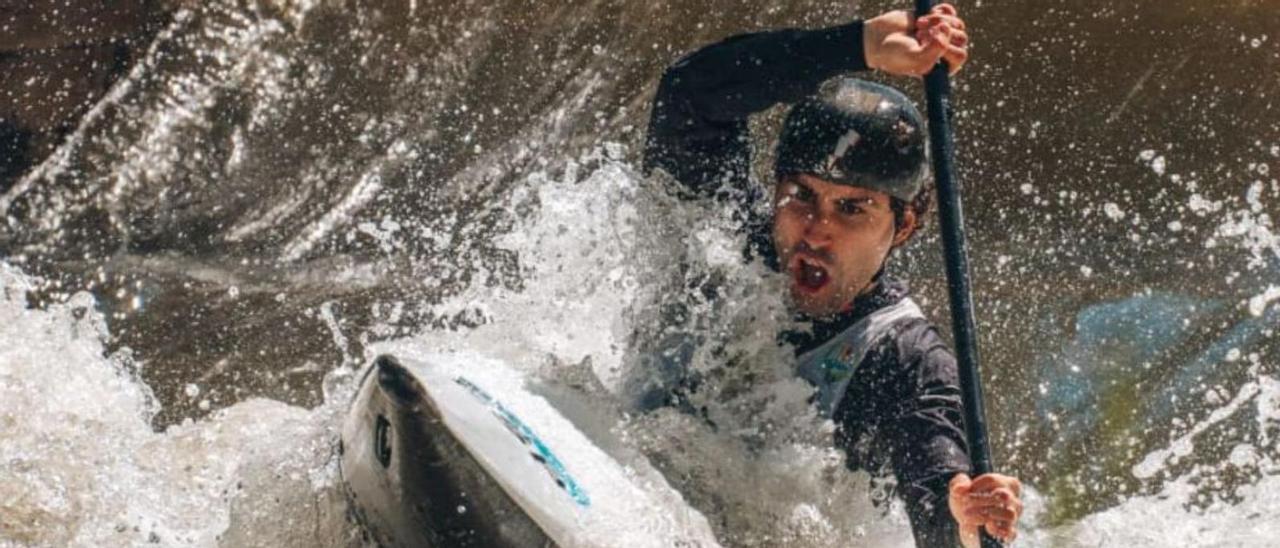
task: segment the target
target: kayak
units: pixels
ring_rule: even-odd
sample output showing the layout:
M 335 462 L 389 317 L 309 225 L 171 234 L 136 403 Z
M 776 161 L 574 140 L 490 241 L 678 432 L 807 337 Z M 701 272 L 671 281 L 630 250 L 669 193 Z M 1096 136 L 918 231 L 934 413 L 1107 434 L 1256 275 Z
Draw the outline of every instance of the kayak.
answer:
M 365 371 L 342 430 L 341 472 L 353 514 L 375 541 L 385 546 L 718 546 L 706 520 L 658 477 L 641 473 L 604 452 L 544 399 L 528 390 L 526 375 L 498 361 L 470 354 L 439 354 L 417 359 L 390 355 L 379 356 Z

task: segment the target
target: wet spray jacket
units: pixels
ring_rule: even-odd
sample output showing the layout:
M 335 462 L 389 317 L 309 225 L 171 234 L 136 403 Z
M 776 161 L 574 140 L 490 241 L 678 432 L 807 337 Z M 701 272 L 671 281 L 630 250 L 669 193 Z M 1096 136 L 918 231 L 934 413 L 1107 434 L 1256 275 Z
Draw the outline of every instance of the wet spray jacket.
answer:
M 955 358 L 937 332 L 908 297 L 905 284 L 881 276 L 872 292 L 858 298 L 850 309 L 836 317 L 813 322 L 811 332 L 783 334 L 782 339 L 797 348 L 799 374 L 816 385 L 815 405 L 837 423 L 836 443 L 846 451 L 848 467 L 877 473 L 890 469 L 898 482 L 898 493 L 906 505 L 918 546 L 954 545 L 959 538 L 947 504 L 947 482 L 956 473 L 970 470 L 962 420 L 962 401 Z M 704 48 L 681 59 L 665 72 L 655 98 L 645 151 L 645 168 L 664 170 L 696 195 L 737 202 L 753 248 L 770 262 L 772 251 L 768 236 L 767 208 L 759 188 L 751 186 L 748 117 L 780 103 L 793 103 L 813 93 L 824 80 L 843 73 L 867 70 L 862 47 L 862 21 L 823 30 L 788 30 L 741 35 Z

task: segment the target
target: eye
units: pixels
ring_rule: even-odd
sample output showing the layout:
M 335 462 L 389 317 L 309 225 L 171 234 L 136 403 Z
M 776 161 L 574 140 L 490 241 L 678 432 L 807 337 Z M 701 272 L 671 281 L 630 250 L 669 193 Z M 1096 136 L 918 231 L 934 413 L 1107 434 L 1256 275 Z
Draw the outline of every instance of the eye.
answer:
M 815 198 L 815 193 L 809 188 L 803 185 L 797 184 L 793 184 L 790 194 L 797 200 L 807 203 L 813 202 Z
M 862 200 L 846 199 L 842 199 L 837 202 L 837 209 L 841 214 L 851 216 L 864 212 Z

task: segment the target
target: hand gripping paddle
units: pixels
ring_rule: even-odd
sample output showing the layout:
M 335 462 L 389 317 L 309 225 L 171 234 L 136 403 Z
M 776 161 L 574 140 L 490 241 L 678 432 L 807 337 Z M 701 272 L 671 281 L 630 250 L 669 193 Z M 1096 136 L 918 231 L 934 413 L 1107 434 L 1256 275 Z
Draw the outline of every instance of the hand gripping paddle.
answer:
M 976 324 L 973 307 L 959 182 L 954 173 L 954 142 L 950 121 L 952 110 L 950 97 L 951 89 L 947 64 L 941 60 L 925 77 L 931 159 L 936 184 L 952 321 L 964 408 L 964 417 L 974 477 L 993 472 L 985 420 L 976 337 Z M 936 0 L 916 0 L 916 17 L 927 15 L 935 5 Z M 985 529 L 980 531 L 982 548 L 1000 548 L 1004 544 L 986 533 Z

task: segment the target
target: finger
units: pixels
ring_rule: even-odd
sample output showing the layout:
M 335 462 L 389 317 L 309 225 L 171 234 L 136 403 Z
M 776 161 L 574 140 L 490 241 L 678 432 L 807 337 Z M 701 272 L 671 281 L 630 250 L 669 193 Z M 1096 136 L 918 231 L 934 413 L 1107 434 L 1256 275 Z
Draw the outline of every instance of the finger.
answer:
M 1012 485 L 1015 478 L 993 473 L 988 473 L 975 478 L 974 477 L 972 490 L 978 492 L 984 492 L 993 491 L 998 488 Z
M 917 41 L 926 46 L 930 45 L 935 42 L 948 45 L 951 41 L 951 36 L 954 31 L 948 27 L 940 25 L 937 25 L 917 30 L 916 35 Z
M 957 15 L 957 11 L 954 5 L 947 3 L 940 3 L 932 8 L 931 13 L 943 14 L 944 15 L 953 16 Z
M 992 496 L 988 494 L 972 494 L 964 500 L 966 508 L 980 509 L 995 508 L 1016 508 L 1016 503 L 1004 500 L 1000 497 Z
M 1002 505 L 969 505 L 964 508 L 963 515 L 984 521 L 990 518 L 998 518 L 1003 519 L 1016 517 L 1014 512 L 1010 507 Z
M 1018 521 L 1018 515 L 1009 508 L 998 506 L 993 507 L 992 506 L 976 508 L 972 507 L 966 509 L 964 512 L 965 521 L 975 522 L 973 524 L 988 524 L 993 521 L 1007 521 L 1011 522 Z
M 917 18 L 916 23 L 917 28 L 928 26 L 946 26 L 952 28 L 964 30 L 968 28 L 962 19 L 957 17 L 933 14 L 935 15 L 928 15 Z
M 988 500 L 996 501 L 999 504 L 1008 505 L 1018 500 L 1011 489 L 1007 487 L 1000 487 L 986 493 Z
M 947 46 L 945 42 L 925 35 L 916 40 L 907 48 L 907 55 L 910 65 L 909 72 L 918 76 L 922 76 L 928 73 L 937 63 L 947 51 Z
M 1005 488 L 1009 490 L 1016 496 L 1021 496 L 1022 490 L 1022 482 L 1015 477 L 992 473 L 975 478 L 973 489 L 975 491 L 993 491 L 999 488 Z
M 994 474 L 984 474 L 974 478 L 972 490 L 978 492 L 987 492 L 1003 485 L 1003 483 L 998 475 Z
M 994 529 L 992 533 L 1006 542 L 1012 542 L 1017 536 L 1017 531 L 1015 526 L 1010 523 L 1000 523 L 998 524 L 991 524 L 988 530 Z
M 947 50 L 947 44 L 936 40 L 931 40 L 920 52 L 917 58 L 915 69 L 915 73 L 921 77 L 929 73 L 943 57 Z
M 1015 493 L 1011 487 L 1001 487 L 992 492 L 1008 504 L 1012 504 L 1019 501 L 1019 497 Z
M 952 29 L 950 33 L 950 44 L 956 46 L 963 47 L 968 44 L 969 38 L 966 31 L 958 29 Z
M 1010 523 L 992 522 L 983 526 L 989 534 L 1002 540 L 1007 543 L 1013 541 L 1017 535 L 1016 529 Z
M 991 492 L 970 494 L 965 501 L 966 507 L 975 508 L 1006 508 L 1011 510 L 1015 513 L 1015 517 L 1021 514 L 1023 507 L 1023 503 L 1007 488 L 1001 488 Z
M 1016 498 L 1012 501 L 1005 505 L 1014 512 L 1015 516 L 1015 520 L 1022 515 L 1025 507 L 1021 500 Z
M 970 476 L 964 473 L 958 473 L 951 478 L 948 487 L 950 491 L 964 490 L 967 491 L 972 482 Z

